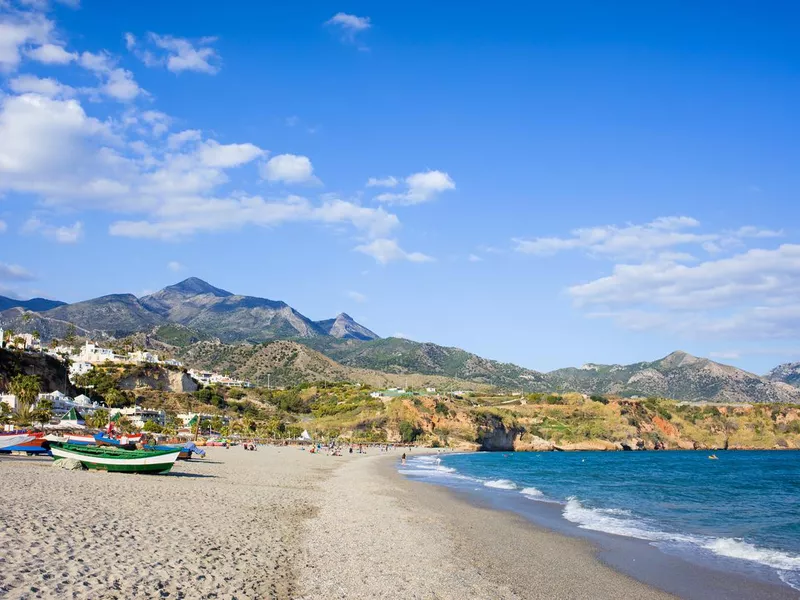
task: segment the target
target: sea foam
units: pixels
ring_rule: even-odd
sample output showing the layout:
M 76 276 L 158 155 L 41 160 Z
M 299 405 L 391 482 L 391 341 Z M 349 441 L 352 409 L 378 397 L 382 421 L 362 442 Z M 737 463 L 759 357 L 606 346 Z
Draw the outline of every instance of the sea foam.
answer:
M 527 487 L 521 490 L 520 489 L 520 494 L 530 498 L 541 498 L 545 496 L 541 491 L 534 487 Z
M 485 487 L 507 490 L 513 490 L 517 489 L 517 485 L 513 481 L 506 479 L 499 479 L 495 480 L 486 481 L 484 484 Z

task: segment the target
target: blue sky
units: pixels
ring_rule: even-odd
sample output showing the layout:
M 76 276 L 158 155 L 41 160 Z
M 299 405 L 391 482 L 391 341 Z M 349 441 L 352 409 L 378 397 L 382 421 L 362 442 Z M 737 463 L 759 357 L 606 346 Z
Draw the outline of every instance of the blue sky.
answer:
M 762 373 L 777 363 L 800 359 L 800 248 L 797 229 L 799 64 L 795 9 L 787 2 L 441 3 L 269 3 L 139 2 L 0 0 L 0 294 L 78 300 L 114 292 L 145 293 L 194 275 L 233 292 L 284 300 L 311 318 L 322 319 L 344 310 L 383 336 L 401 334 L 544 370 L 581 363 L 650 361 L 678 348 Z

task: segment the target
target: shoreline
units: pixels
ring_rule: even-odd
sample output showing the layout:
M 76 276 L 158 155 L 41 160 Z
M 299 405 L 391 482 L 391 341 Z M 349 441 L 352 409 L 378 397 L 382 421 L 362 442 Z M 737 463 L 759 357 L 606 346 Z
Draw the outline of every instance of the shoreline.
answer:
M 669 553 L 644 540 L 581 528 L 562 517 L 562 504 L 531 500 L 512 493 L 469 486 L 452 486 L 439 482 L 416 480 L 398 473 L 396 468 L 387 476 L 407 481 L 415 486 L 423 486 L 422 491 L 417 487 L 417 493 L 430 494 L 425 487 L 446 496 L 462 510 L 463 504 L 493 512 L 492 520 L 513 519 L 521 529 L 531 532 L 533 536 L 553 535 L 587 544 L 586 549 L 593 559 L 620 574 L 666 594 L 672 594 L 676 597 L 701 600 L 788 600 L 800 598 L 800 593 L 777 578 L 765 580 L 762 573 L 749 569 L 747 564 L 739 564 L 740 571 L 722 569 L 691 562 L 684 557 Z
M 300 586 L 306 598 L 426 598 L 589 599 L 604 598 L 650 600 L 664 600 L 675 597 L 618 571 L 599 560 L 591 543 L 534 526 L 520 515 L 471 504 L 444 488 L 406 479 L 396 471 L 399 453 L 343 463 L 327 480 L 328 499 L 306 526 L 305 540 L 307 568 L 301 572 Z
M 396 471 L 401 451 L 336 457 L 308 453 L 296 447 L 262 447 L 256 452 L 211 447 L 207 459 L 178 463 L 168 476 L 129 475 L 91 471 L 67 471 L 52 467 L 50 458 L 0 457 L 0 476 L 7 494 L 0 506 L 0 547 L 0 595 L 13 599 L 161 597 L 165 598 L 330 599 L 576 599 L 664 600 L 677 597 L 659 589 L 659 582 L 642 575 L 642 560 L 648 553 L 659 557 L 652 575 L 680 573 L 687 578 L 690 593 L 676 592 L 679 597 L 723 598 L 709 593 L 708 583 L 715 577 L 751 598 L 780 599 L 798 596 L 736 577 L 694 569 L 663 569 L 679 559 L 663 555 L 645 543 L 612 536 L 576 536 L 538 524 L 505 507 L 438 485 L 410 480 Z M 613 559 L 622 555 L 638 559 L 633 571 Z M 431 453 L 419 450 L 407 452 L 410 456 Z

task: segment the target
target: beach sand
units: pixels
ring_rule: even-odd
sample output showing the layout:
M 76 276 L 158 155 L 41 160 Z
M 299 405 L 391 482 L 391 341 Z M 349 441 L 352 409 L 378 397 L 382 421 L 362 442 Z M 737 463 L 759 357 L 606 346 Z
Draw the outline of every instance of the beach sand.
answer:
M 670 597 L 599 563 L 590 544 L 536 528 L 512 514 L 475 507 L 434 486 L 407 481 L 394 471 L 398 452 L 391 458 L 377 454 L 328 457 L 290 448 L 262 448 L 257 452 L 212 448 L 207 459 L 177 464 L 168 477 L 65 471 L 51 467 L 49 459 L 0 457 L 3 502 L 0 506 L 0 596 L 11 599 L 24 598 L 389 598 L 418 599 L 475 598 L 666 598 Z

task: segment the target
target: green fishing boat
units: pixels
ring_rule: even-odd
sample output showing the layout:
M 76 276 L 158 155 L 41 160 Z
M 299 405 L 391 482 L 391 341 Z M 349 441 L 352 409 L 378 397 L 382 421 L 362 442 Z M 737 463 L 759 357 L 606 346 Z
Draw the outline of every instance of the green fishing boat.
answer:
M 72 459 L 79 461 L 83 466 L 89 469 L 104 470 L 111 472 L 156 474 L 169 472 L 181 452 L 180 448 L 160 450 L 126 450 L 113 447 L 102 447 L 82 446 L 65 443 L 56 443 L 51 445 L 51 452 L 55 460 Z

